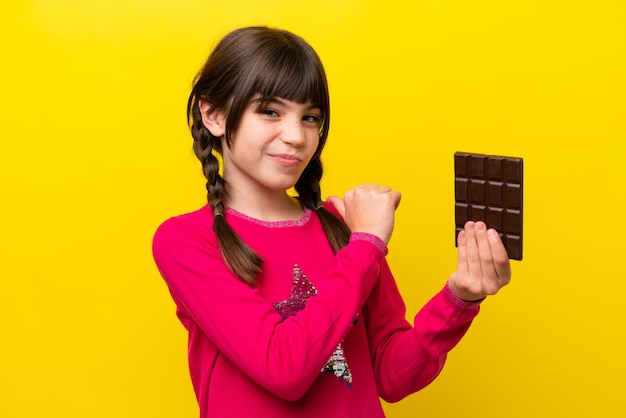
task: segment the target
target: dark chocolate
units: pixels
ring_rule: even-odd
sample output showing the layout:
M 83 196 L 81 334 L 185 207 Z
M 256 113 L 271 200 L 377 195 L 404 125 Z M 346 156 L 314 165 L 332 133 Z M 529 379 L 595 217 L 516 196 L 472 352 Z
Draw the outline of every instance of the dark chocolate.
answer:
M 456 152 L 454 156 L 455 186 L 455 221 L 456 225 L 455 240 L 467 220 L 484 221 L 488 227 L 496 229 L 501 237 L 510 259 L 522 260 L 522 251 L 523 179 L 523 158 L 510 157 L 460 152 Z

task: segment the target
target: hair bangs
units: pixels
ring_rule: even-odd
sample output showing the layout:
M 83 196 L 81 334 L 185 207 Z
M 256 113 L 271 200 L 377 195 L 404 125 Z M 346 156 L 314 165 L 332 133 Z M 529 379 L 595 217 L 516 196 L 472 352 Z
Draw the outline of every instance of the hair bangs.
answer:
M 288 51 L 281 56 L 269 59 L 263 64 L 264 68 L 256 72 L 257 77 L 254 89 L 254 93 L 259 95 L 262 102 L 278 97 L 300 103 L 305 103 L 309 102 L 319 107 L 326 116 L 328 109 L 328 94 L 323 73 L 319 70 L 318 66 L 314 65 L 315 61 L 298 56 L 288 55 Z

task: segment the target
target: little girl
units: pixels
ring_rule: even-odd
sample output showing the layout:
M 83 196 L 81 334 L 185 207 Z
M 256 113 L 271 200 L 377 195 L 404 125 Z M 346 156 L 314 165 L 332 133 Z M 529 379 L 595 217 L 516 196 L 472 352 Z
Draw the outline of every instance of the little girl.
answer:
M 195 152 L 207 177 L 208 204 L 196 211 L 166 220 L 157 230 L 153 244 L 154 258 L 177 306 L 177 315 L 189 333 L 188 350 L 190 374 L 202 417 L 231 417 L 384 417 L 380 398 L 394 403 L 428 385 L 440 373 L 448 353 L 464 335 L 479 310 L 479 302 L 509 282 L 510 268 L 507 254 L 497 233 L 480 222 L 468 222 L 458 238 L 458 270 L 415 317 L 413 326 L 405 320 L 405 307 L 385 257 L 401 193 L 381 185 L 360 185 L 345 193 L 344 198 L 330 197 L 323 203 L 319 183 L 322 176 L 321 154 L 328 136 L 330 119 L 328 89 L 323 66 L 314 50 L 301 38 L 287 31 L 261 27 L 236 29 L 221 40 L 197 76 L 187 106 Z M 222 155 L 222 175 L 215 153 Z M 296 198 L 287 193 L 295 186 Z

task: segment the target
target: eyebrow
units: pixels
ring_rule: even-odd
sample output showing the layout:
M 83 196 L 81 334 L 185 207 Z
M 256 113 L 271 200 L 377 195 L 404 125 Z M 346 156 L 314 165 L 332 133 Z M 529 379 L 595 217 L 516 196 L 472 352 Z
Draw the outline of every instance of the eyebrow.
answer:
M 272 97 L 267 100 L 261 100 L 260 98 L 255 101 L 260 105 L 264 103 L 273 103 L 277 105 L 289 108 L 293 107 L 287 101 L 278 97 Z M 312 110 L 314 109 L 321 110 L 321 106 L 318 105 L 314 103 L 312 103 L 305 109 L 308 110 Z

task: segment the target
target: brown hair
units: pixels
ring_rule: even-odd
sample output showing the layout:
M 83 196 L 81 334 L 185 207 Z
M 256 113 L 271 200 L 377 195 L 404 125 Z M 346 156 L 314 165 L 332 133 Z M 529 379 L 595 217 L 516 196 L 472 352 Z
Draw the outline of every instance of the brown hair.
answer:
M 222 153 L 221 138 L 213 136 L 203 123 L 199 104 L 202 100 L 214 108 L 225 111 L 225 136 L 227 147 L 231 145 L 232 134 L 237 128 L 240 120 L 251 99 L 258 97 L 260 104 L 276 97 L 301 103 L 310 102 L 321 108 L 322 116 L 319 144 L 317 150 L 295 185 L 301 203 L 316 212 L 332 247 L 335 252 L 347 244 L 350 232 L 345 224 L 322 206 L 320 183 L 323 171 L 320 157 L 328 135 L 330 119 L 330 107 L 327 81 L 321 60 L 311 46 L 299 36 L 284 30 L 262 27 L 247 27 L 230 32 L 216 46 L 202 69 L 196 75 L 187 106 L 187 115 L 194 141 L 193 150 L 203 166 L 206 183 L 208 202 L 214 216 L 213 230 L 216 234 L 224 260 L 233 273 L 250 285 L 255 285 L 257 275 L 261 272 L 262 258 L 244 243 L 224 218 L 223 198 L 228 192 L 227 185 L 219 173 L 219 162 L 213 152 Z

